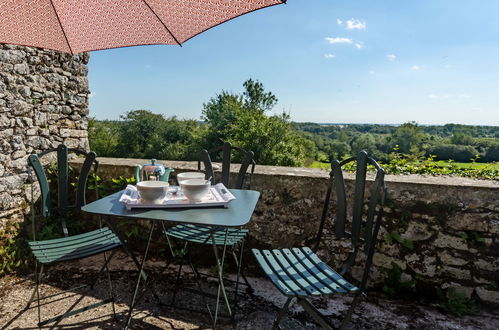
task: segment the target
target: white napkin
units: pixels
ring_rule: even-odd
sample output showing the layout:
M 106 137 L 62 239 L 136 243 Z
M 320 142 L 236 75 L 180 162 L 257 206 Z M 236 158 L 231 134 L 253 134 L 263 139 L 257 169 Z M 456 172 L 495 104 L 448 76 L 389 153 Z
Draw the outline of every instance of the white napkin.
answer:
M 127 185 L 127 186 L 124 191 L 120 197 L 119 201 L 126 204 L 131 203 L 135 203 L 137 202 L 139 198 L 139 194 L 137 189 L 136 186 L 132 185 Z

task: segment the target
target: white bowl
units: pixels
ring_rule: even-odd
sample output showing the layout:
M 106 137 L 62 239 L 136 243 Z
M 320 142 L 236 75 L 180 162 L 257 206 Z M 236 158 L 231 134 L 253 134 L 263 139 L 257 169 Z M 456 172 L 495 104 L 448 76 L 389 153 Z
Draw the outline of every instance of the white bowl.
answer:
M 195 179 L 203 179 L 205 178 L 205 174 L 200 172 L 185 172 L 177 174 L 177 180 L 179 185 L 181 185 L 182 182 L 186 180 Z
M 206 196 L 210 189 L 211 182 L 204 179 L 191 179 L 187 180 L 183 180 L 181 184 L 181 188 L 184 195 L 191 202 L 200 202 L 204 196 Z
M 141 197 L 144 202 L 149 203 L 158 203 L 162 202 L 166 195 L 167 194 L 169 185 L 168 182 L 162 181 L 139 181 L 136 186 Z

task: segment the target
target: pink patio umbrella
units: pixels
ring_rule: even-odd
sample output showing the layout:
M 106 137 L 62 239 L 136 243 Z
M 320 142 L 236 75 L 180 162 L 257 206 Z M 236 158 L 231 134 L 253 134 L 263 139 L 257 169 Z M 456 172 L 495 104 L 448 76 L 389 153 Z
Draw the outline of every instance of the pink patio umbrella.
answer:
M 241 15 L 263 8 L 283 3 L 286 0 L 0 0 L 0 43 L 6 43 L 52 49 L 73 54 L 89 51 L 140 45 L 161 44 L 181 44 L 203 31 Z

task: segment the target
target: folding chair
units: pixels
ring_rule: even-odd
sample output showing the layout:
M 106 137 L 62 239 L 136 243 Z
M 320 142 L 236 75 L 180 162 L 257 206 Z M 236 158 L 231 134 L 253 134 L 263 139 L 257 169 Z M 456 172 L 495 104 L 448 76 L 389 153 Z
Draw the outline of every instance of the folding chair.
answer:
M 37 302 L 39 327 L 111 302 L 114 317 L 116 317 L 115 310 L 113 289 L 108 267 L 108 263 L 112 258 L 117 248 L 123 246 L 120 240 L 108 227 L 103 227 L 99 218 L 99 229 L 81 234 L 69 235 L 67 221 L 82 221 L 70 214 L 71 210 L 79 210 L 85 203 L 86 188 L 89 174 L 93 167 L 96 173 L 98 166 L 95 152 L 86 153 L 75 149 L 69 149 L 61 143 L 57 148 L 45 151 L 37 155 L 33 154 L 28 157 L 28 163 L 29 179 L 31 183 L 32 201 L 31 218 L 32 222 L 33 240 L 28 242 L 35 259 L 35 271 L 36 285 L 26 308 L 30 308 L 32 302 Z M 94 304 L 75 310 L 71 310 L 76 303 L 64 314 L 42 321 L 41 316 L 41 301 L 64 293 L 86 287 L 86 285 L 78 286 L 56 294 L 40 297 L 40 286 L 44 269 L 51 265 L 61 262 L 85 258 L 98 254 L 103 254 L 103 264 L 94 282 L 89 286 L 92 289 L 103 271 L 106 271 L 110 294 L 110 298 Z M 68 155 L 69 151 L 85 157 L 79 176 L 76 187 L 75 205 L 69 205 Z M 63 237 L 54 239 L 36 240 L 37 230 L 36 219 L 41 217 L 43 221 L 50 217 L 54 217 L 61 222 Z M 57 152 L 57 207 L 52 205 L 51 196 L 51 189 L 41 158 L 53 152 Z M 36 175 L 41 193 L 41 215 L 36 214 L 34 191 L 35 180 L 32 174 L 32 168 Z M 105 252 L 113 250 L 109 256 Z M 96 188 L 96 196 L 98 199 L 97 186 Z
M 242 228 L 231 228 L 227 229 L 223 228 L 213 230 L 213 228 L 199 225 L 185 224 L 181 224 L 167 229 L 163 227 L 172 255 L 176 256 L 172 246 L 171 237 L 184 241 L 184 246 L 182 250 L 182 254 L 186 254 L 188 243 L 194 243 L 204 245 L 212 245 L 215 249 L 219 246 L 226 246 L 231 248 L 231 253 L 238 269 L 235 283 L 236 303 L 237 305 L 237 295 L 239 284 L 245 284 L 248 292 L 252 292 L 252 288 L 245 276 L 241 271 L 242 257 L 244 246 L 244 240 L 250 230 Z M 228 141 L 221 146 L 216 147 L 210 150 L 202 150 L 199 157 L 198 164 L 198 170 L 202 170 L 202 164 L 204 165 L 205 179 L 211 179 L 212 184 L 215 184 L 215 175 L 212 162 L 211 157 L 220 153 L 222 154 L 222 162 L 221 181 L 227 188 L 243 189 L 246 179 L 248 179 L 248 188 L 251 188 L 251 178 L 256 164 L 254 160 L 254 153 L 241 148 L 232 146 Z M 178 290 L 183 265 L 189 264 L 194 275 L 199 288 L 200 288 L 199 275 L 209 276 L 210 275 L 200 273 L 189 258 L 182 258 L 177 274 L 176 283 L 172 299 L 172 305 L 174 304 L 176 294 Z M 232 152 L 237 152 L 242 159 L 236 180 L 234 185 L 230 185 L 230 171 Z M 239 256 L 237 256 L 236 251 L 239 246 Z M 245 283 L 240 283 L 240 275 Z M 249 167 L 251 172 L 247 173 Z
M 354 293 L 354 299 L 339 328 L 343 329 L 350 320 L 354 309 L 361 297 L 366 296 L 364 292 L 371 266 L 379 229 L 381 224 L 386 190 L 384 183 L 384 171 L 366 152 L 362 151 L 357 156 L 347 159 L 341 162 L 333 161 L 319 229 L 313 249 L 306 247 L 286 249 L 263 250 L 253 249 L 252 251 L 262 269 L 272 282 L 287 298 L 286 302 L 274 322 L 273 329 L 279 328 L 279 322 L 287 311 L 293 298 L 325 329 L 334 328 L 328 321 L 306 298 L 318 296 L 325 296 L 343 293 Z M 352 251 L 349 255 L 341 272 L 337 272 L 321 260 L 316 254 L 319 247 L 328 213 L 333 187 L 334 186 L 337 204 L 334 225 L 334 234 L 337 239 L 346 238 L 351 239 Z M 342 170 L 342 166 L 353 161 L 357 162 L 356 178 L 353 203 L 351 215 L 351 221 L 347 221 L 347 200 Z M 354 264 L 359 251 L 365 254 L 364 268 L 360 284 L 356 286 L 348 282 L 344 277 Z M 367 206 L 367 216 L 363 216 L 367 164 L 372 165 L 376 171 L 376 177 L 371 187 Z M 350 232 L 345 230 L 348 224 Z

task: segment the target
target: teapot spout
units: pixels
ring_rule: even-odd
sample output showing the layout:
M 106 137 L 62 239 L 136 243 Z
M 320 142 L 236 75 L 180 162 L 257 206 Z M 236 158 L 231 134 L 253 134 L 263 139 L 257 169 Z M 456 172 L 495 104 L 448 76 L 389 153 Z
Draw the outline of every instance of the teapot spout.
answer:
M 165 181 L 168 182 L 170 173 L 174 172 L 174 169 L 172 168 L 165 168 L 165 170 L 163 174 L 162 174 L 160 179 L 161 181 Z

